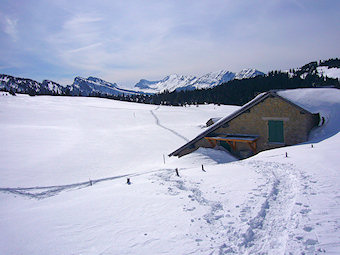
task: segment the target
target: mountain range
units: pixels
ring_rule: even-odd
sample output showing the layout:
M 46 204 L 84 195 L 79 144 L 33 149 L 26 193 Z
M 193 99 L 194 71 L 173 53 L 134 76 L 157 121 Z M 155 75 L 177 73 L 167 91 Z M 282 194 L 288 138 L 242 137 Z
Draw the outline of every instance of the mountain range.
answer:
M 64 86 L 49 80 L 45 80 L 41 83 L 30 79 L 24 78 L 15 77 L 8 75 L 4 74 L 0 74 L 0 89 L 11 90 L 18 93 L 26 93 L 32 95 L 61 95 L 82 96 L 111 95 L 115 96 L 120 95 L 139 94 L 138 92 L 130 90 L 124 89 L 119 88 L 116 83 L 111 83 L 95 77 L 81 78 L 83 77 L 76 77 L 72 85 L 68 85 Z
M 5 74 L 0 74 L 0 89 L 33 95 L 60 95 L 83 96 L 96 96 L 107 95 L 111 96 L 132 95 L 155 94 L 167 91 L 171 92 L 176 90 L 177 91 L 201 89 L 212 88 L 228 82 L 232 80 L 239 80 L 252 78 L 258 76 L 264 76 L 265 74 L 255 69 L 243 69 L 241 72 L 235 73 L 225 70 L 215 72 L 211 72 L 201 76 L 181 75 L 175 74 L 169 75 L 160 80 L 152 81 L 142 79 L 130 89 L 122 88 L 115 83 L 108 82 L 96 77 L 87 77 L 89 78 L 76 77 L 72 85 L 61 85 L 50 80 L 45 80 L 41 83 L 30 79 L 15 77 Z M 304 79 L 310 74 L 320 76 L 340 79 L 340 60 L 337 58 L 324 61 L 309 63 L 300 68 L 286 71 L 290 76 L 298 76 Z
M 115 83 L 108 82 L 96 77 L 91 77 L 85 78 L 79 77 L 75 77 L 73 84 L 64 86 L 49 80 L 45 80 L 40 83 L 40 82 L 25 78 L 14 77 L 6 74 L 0 74 L 0 88 L 14 91 L 20 93 L 26 93 L 32 95 L 46 94 L 49 95 L 61 95 L 84 96 L 108 95 L 112 96 L 125 95 L 148 94 L 153 94 L 168 91 L 190 90 L 215 87 L 216 86 L 234 79 L 242 79 L 254 77 L 258 75 L 264 75 L 264 73 L 254 69 L 245 69 L 238 73 L 234 73 L 224 70 L 217 72 L 211 72 L 199 77 L 173 74 L 165 77 L 164 79 L 156 81 L 150 81 L 142 79 L 130 89 L 121 88 Z
M 141 80 L 134 86 L 136 90 L 140 90 L 147 93 L 157 93 L 162 92 L 166 90 L 170 92 L 175 90 L 179 91 L 184 90 L 190 90 L 210 88 L 214 87 L 227 82 L 233 79 L 245 79 L 254 77 L 259 75 L 263 75 L 265 74 L 255 69 L 245 69 L 240 72 L 234 73 L 226 70 L 222 70 L 217 72 L 211 72 L 199 77 L 193 76 L 187 75 L 189 76 L 173 74 L 165 77 L 164 79 L 156 81 L 150 81 L 143 79 Z

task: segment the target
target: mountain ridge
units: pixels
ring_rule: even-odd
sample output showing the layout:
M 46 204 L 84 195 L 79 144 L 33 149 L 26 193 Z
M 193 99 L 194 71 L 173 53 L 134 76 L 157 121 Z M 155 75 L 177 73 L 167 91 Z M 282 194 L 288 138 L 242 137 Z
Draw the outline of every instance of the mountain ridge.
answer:
M 141 79 L 138 83 L 135 84 L 134 88 L 139 89 L 145 92 L 150 93 L 160 93 L 166 91 L 172 92 L 173 91 L 190 90 L 211 88 L 227 82 L 233 79 L 243 79 L 252 78 L 258 75 L 264 75 L 264 73 L 257 70 L 248 68 L 249 69 L 244 69 L 237 73 L 234 73 L 226 70 L 222 70 L 208 73 L 198 77 L 197 76 L 172 74 L 166 77 L 161 80 L 155 81 L 150 81 L 145 79 Z
M 142 79 L 130 89 L 122 88 L 116 83 L 108 82 L 100 78 L 90 76 L 86 78 L 78 76 L 74 78 L 74 82 L 70 85 L 62 85 L 50 80 L 44 80 L 40 82 L 27 78 L 22 78 L 0 73 L 0 90 L 5 90 L 20 93 L 25 93 L 31 95 L 57 95 L 80 96 L 123 96 L 136 95 L 138 96 L 156 94 L 164 92 L 183 91 L 212 88 L 231 81 L 252 78 L 258 76 L 270 76 L 273 71 L 268 73 L 267 75 L 255 69 L 248 68 L 236 73 L 231 72 L 226 70 L 222 70 L 208 73 L 198 77 L 197 76 L 172 74 L 167 76 L 160 80 L 152 81 Z M 311 62 L 299 68 L 285 71 L 291 78 L 296 77 L 307 80 L 309 76 L 314 75 L 319 77 L 336 79 L 340 80 L 340 59 L 334 58 L 323 61 L 315 62 Z

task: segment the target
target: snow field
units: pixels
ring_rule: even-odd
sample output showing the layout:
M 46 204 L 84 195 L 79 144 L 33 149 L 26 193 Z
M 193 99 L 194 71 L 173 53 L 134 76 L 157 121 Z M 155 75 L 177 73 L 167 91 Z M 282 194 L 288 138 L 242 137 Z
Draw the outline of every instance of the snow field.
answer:
M 326 125 L 314 131 L 309 143 L 263 152 L 247 160 L 239 161 L 222 151 L 202 149 L 181 158 L 167 158 L 164 165 L 163 157 L 202 131 L 202 126 L 209 118 L 227 115 L 238 108 L 232 106 L 160 107 L 93 98 L 31 97 L 20 95 L 16 97 L 0 97 L 0 139 L 2 143 L 0 154 L 0 230 L 0 254 L 7 254 L 336 254 L 340 252 L 340 178 L 338 153 L 340 141 L 338 116 L 340 100 L 339 93 L 327 90 L 322 93 L 324 101 L 318 105 L 329 118 Z M 302 91 L 310 103 L 314 100 L 307 90 Z M 128 176 L 131 180 L 131 185 L 125 184 Z M 175 168 L 179 169 L 180 178 L 175 173 Z M 205 172 L 200 168 L 203 163 Z
M 82 182 L 90 179 L 96 179 L 129 173 L 148 171 L 152 169 L 158 169 L 163 162 L 163 155 L 167 155 L 170 150 L 180 146 L 184 140 L 156 124 L 153 112 L 162 112 L 161 108 L 151 105 L 145 105 L 90 98 L 29 97 L 24 95 L 11 98 L 9 105 L 2 101 L 2 111 L 7 114 L 3 116 L 0 127 L 2 144 L 0 151 L 2 162 L 2 177 L 0 181 L 0 186 L 19 187 L 61 185 Z M 187 129 L 191 119 L 201 119 L 200 124 L 206 120 L 205 116 L 200 117 L 198 109 L 193 109 L 190 113 L 192 117 L 171 126 L 179 127 L 180 131 Z M 207 117 L 218 112 L 213 106 L 202 107 L 207 109 L 205 113 Z M 17 176 L 17 173 L 24 171 L 30 174 Z M 198 132 L 202 128 L 194 125 L 194 129 Z M 41 176 L 37 180 L 30 177 L 35 176 Z M 174 109 L 171 114 L 175 115 L 178 111 Z M 165 114 L 172 112 L 170 108 Z M 184 132 L 185 136 L 189 132 Z

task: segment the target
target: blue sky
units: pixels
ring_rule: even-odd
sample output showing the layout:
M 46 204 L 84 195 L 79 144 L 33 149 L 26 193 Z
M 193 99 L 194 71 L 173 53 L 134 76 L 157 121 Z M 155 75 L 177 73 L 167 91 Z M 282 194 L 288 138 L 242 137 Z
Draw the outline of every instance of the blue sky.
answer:
M 75 76 L 96 76 L 123 86 L 131 86 L 143 78 L 151 80 L 161 79 L 165 76 L 172 73 L 198 75 L 223 69 L 236 72 L 244 68 L 255 68 L 265 72 L 277 69 L 287 69 L 297 67 L 314 60 L 326 59 L 340 56 L 340 0 L 246 0 L 242 1 L 216 0 L 171 1 L 103 0 L 90 1 L 84 0 L 2 0 L 0 12 L 0 73 L 39 80 L 50 79 L 63 84 L 71 84 Z

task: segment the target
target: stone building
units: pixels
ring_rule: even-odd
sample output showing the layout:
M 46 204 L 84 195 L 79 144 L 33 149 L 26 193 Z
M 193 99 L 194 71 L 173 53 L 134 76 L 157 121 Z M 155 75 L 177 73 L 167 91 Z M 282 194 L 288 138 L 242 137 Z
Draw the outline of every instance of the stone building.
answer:
M 180 157 L 194 151 L 200 147 L 211 148 L 223 148 L 240 158 L 246 158 L 264 150 L 301 143 L 307 141 L 309 133 L 313 127 L 317 126 L 320 120 L 319 114 L 311 112 L 281 95 L 279 91 L 270 91 L 259 95 L 235 112 L 212 125 L 206 130 L 195 138 L 170 154 L 169 156 L 176 156 Z

